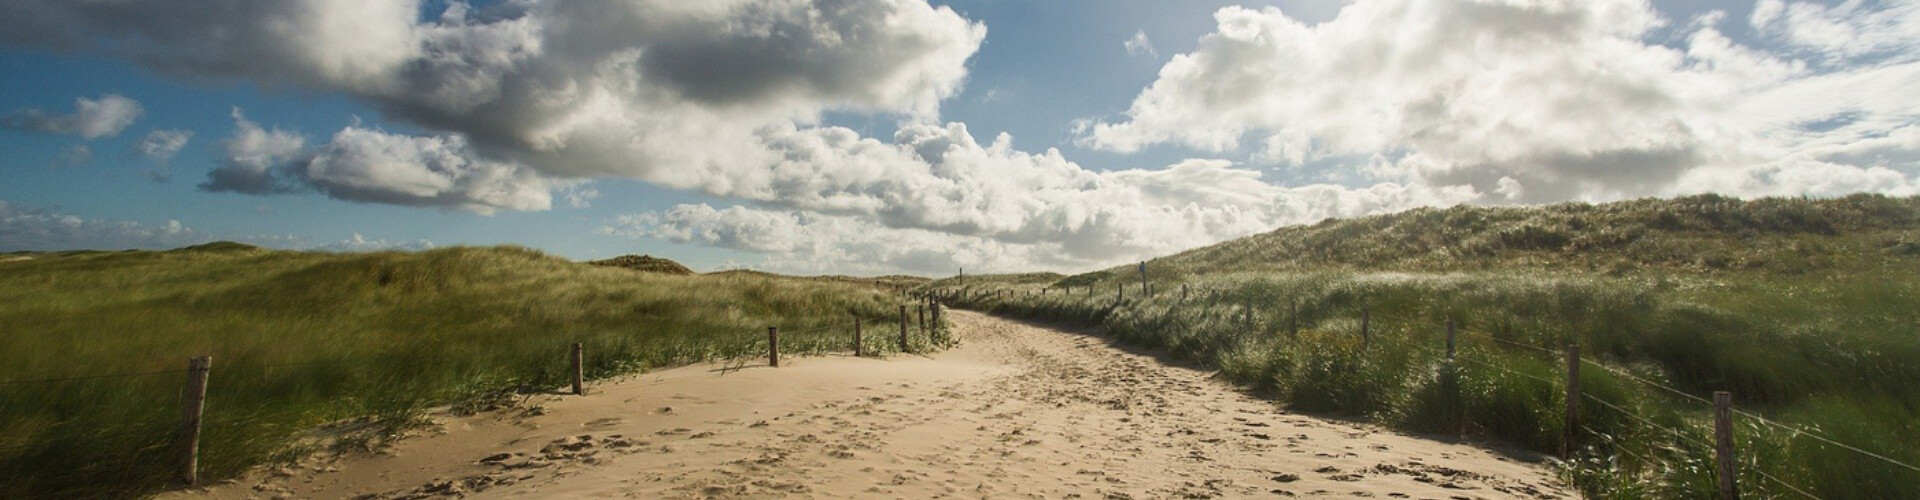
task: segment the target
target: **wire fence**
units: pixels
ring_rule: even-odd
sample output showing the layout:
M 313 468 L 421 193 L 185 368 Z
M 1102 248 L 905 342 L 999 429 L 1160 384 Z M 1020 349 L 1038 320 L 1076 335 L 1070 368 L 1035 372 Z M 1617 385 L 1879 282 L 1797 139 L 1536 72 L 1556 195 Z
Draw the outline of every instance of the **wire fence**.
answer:
M 923 339 L 936 346 L 950 340 L 950 334 L 943 329 L 942 314 L 944 307 L 930 296 L 907 293 L 902 298 L 911 298 L 901 306 L 898 316 L 855 316 L 851 319 L 780 332 L 785 335 L 803 335 L 841 329 L 854 331 L 857 325 L 867 324 L 889 328 L 896 319 L 900 329 L 897 337 L 899 352 L 912 354 L 909 341 L 912 332 L 918 329 L 923 335 Z M 205 399 L 205 381 L 208 370 L 207 357 L 195 358 L 188 369 L 175 369 L 12 380 L 0 381 L 0 387 L 41 385 L 52 386 L 63 383 L 167 375 L 188 374 L 188 387 L 182 394 L 182 407 L 188 411 L 181 424 L 182 433 L 189 429 L 197 430 L 191 436 L 196 436 L 201 414 L 191 409 L 203 407 Z M 772 334 L 766 337 L 752 336 L 744 340 L 742 353 L 764 348 L 770 365 L 781 354 Z M 341 364 L 341 360 L 316 360 L 312 361 L 261 364 L 243 364 L 222 369 L 258 370 Z M 579 394 L 583 377 L 581 343 L 572 343 L 572 373 L 575 394 Z M 28 444 L 0 447 L 0 457 L 16 458 L 45 446 L 25 440 Z M 189 438 L 177 443 L 172 438 L 159 440 L 146 448 L 180 446 L 187 450 L 198 450 L 198 443 L 184 444 L 198 438 Z M 868 338 L 868 333 L 862 332 L 853 343 L 857 355 L 877 354 L 885 350 L 867 346 L 863 351 L 859 338 Z M 196 467 L 189 461 L 180 468 L 187 484 L 195 484 Z M 874 335 L 889 342 L 896 338 L 891 332 Z M 721 361 L 723 365 L 732 361 L 752 359 L 752 354 Z M 916 311 L 919 316 L 917 322 L 913 315 Z M 824 351 L 811 350 L 815 355 Z
M 1766 426 L 1843 450 L 1901 469 L 1920 473 L 1919 466 L 1836 439 L 1816 428 L 1780 422 L 1736 407 L 1731 409 L 1732 413 Z M 1713 448 L 1713 444 L 1700 435 L 1662 424 L 1626 406 L 1607 401 L 1590 393 L 1583 392 L 1580 399 L 1591 402 L 1626 417 L 1647 428 L 1673 435 L 1684 443 Z M 1710 409 L 1715 406 L 1712 400 L 1632 373 L 1625 369 L 1583 357 L 1577 361 L 1580 365 L 1593 367 L 1642 386 Z M 1456 324 L 1455 332 L 1460 338 L 1479 339 L 1504 347 L 1523 350 L 1565 361 L 1566 351 L 1509 338 L 1490 332 L 1460 328 Z M 1411 315 L 1379 313 L 1362 308 L 1363 325 L 1369 322 L 1406 325 L 1431 324 L 1433 319 Z M 1743 472 L 1807 498 L 1821 498 L 1803 488 L 1754 466 L 1743 468 Z M 1466 356 L 1454 359 L 1485 368 L 1547 384 L 1559 385 L 1564 383 Z M 989 285 L 957 295 L 972 300 L 1003 300 L 1021 296 L 1004 294 L 1009 287 Z M 1210 300 L 1215 305 L 1232 309 L 1231 315 L 1245 314 L 1250 321 L 1264 308 L 1252 303 L 1243 304 L 1238 300 L 1223 303 L 1217 300 Z M 1197 297 L 1219 299 L 1218 289 L 1199 287 L 1175 288 L 1179 298 Z M 1115 297 L 1120 293 L 1111 287 L 1103 294 L 1080 295 L 1072 290 L 1093 288 L 1086 285 L 1069 288 L 1064 297 Z M 1300 311 L 1291 308 L 1273 317 L 1297 323 Z M 1616 445 L 1616 450 L 1644 460 L 1651 460 L 1626 447 Z M 1605 435 L 1581 423 L 1580 428 L 1592 435 Z M 1113 307 L 1121 307 L 1131 302 L 1116 301 Z M 1127 298 L 1137 297 L 1132 293 L 1125 293 Z

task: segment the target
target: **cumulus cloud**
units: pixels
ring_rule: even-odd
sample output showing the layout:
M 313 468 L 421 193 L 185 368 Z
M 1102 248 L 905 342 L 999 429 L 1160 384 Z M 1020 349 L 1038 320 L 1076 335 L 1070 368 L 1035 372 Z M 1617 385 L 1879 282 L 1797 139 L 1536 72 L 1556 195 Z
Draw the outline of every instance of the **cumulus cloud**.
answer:
M 233 114 L 236 125 L 233 135 L 226 141 L 227 157 L 222 165 L 209 173 L 209 180 L 199 187 L 207 191 L 252 194 L 274 194 L 313 189 L 336 199 L 357 202 L 458 209 L 487 215 L 499 210 L 545 210 L 551 207 L 553 190 L 578 182 L 549 180 L 518 164 L 488 160 L 475 155 L 463 136 L 408 136 L 353 125 L 338 132 L 328 142 L 308 149 L 304 138 L 295 133 L 261 127 L 236 109 Z
M 1467 187 L 1438 188 L 1384 183 L 1362 189 L 1323 184 L 1287 188 L 1262 181 L 1262 173 L 1217 160 L 1190 160 L 1161 169 L 1094 171 L 1064 159 L 1056 149 L 1037 154 L 1018 151 L 1004 133 L 989 144 L 979 143 L 962 124 L 903 126 L 890 143 L 860 137 L 848 130 L 829 127 L 769 132 L 767 140 L 783 153 L 782 160 L 759 176 L 741 179 L 718 194 L 754 202 L 757 206 L 682 205 L 669 210 L 625 216 L 603 229 L 606 233 L 726 247 L 769 254 L 768 266 L 800 271 L 835 269 L 906 269 L 925 272 L 947 271 L 957 264 L 980 270 L 1081 269 L 1162 254 L 1267 230 L 1278 225 L 1464 201 L 1476 195 Z
M 431 241 L 422 239 L 410 241 L 391 241 L 383 239 L 370 239 L 355 231 L 348 239 L 329 243 L 307 246 L 306 249 L 319 251 L 338 252 L 404 251 L 416 251 L 433 249 L 437 246 Z
M 23 0 L 0 6 L 0 29 L 15 44 L 94 51 L 130 58 L 161 70 L 196 77 L 223 77 L 346 92 L 408 122 L 462 137 L 488 160 L 523 164 L 548 177 L 622 176 L 689 188 L 723 181 L 727 173 L 761 167 L 752 134 L 761 127 L 793 121 L 814 122 L 827 110 L 898 113 L 921 118 L 936 115 L 940 100 L 958 93 L 967 73 L 965 63 L 985 37 L 985 27 L 921 0 L 748 0 L 685 2 L 664 0 L 524 1 L 476 9 L 455 1 L 434 16 L 423 14 L 424 2 L 351 0 L 82 2 Z
M 0 199 L 0 251 L 45 251 L 79 249 L 97 249 L 166 248 L 204 242 L 204 235 L 185 226 L 175 219 L 158 224 L 85 218 L 49 210 L 18 207 Z
M 1155 59 L 1159 59 L 1159 55 L 1151 41 L 1143 30 L 1139 30 L 1130 38 L 1123 43 L 1123 46 L 1129 55 L 1136 56 L 1145 55 Z
M 0 251 L 31 251 L 155 249 L 169 249 L 221 240 L 229 240 L 275 248 L 338 252 L 361 252 L 390 250 L 413 251 L 433 249 L 437 246 L 430 240 L 392 240 L 369 238 L 357 232 L 343 240 L 317 243 L 299 236 L 247 234 L 216 234 L 194 229 L 178 220 L 170 219 L 157 223 L 89 218 L 60 212 L 52 209 L 23 207 L 0 199 Z
M 43 133 L 79 136 L 88 140 L 117 135 L 136 121 L 144 112 L 143 106 L 136 100 L 115 94 L 106 94 L 97 99 L 77 98 L 75 113 L 55 115 L 39 109 L 20 110 L 7 115 L 0 123 L 10 129 Z
M 231 115 L 236 124 L 234 132 L 224 143 L 226 155 L 223 164 L 209 172 L 208 180 L 200 185 L 202 189 L 215 192 L 232 192 L 248 194 L 267 194 L 293 192 L 296 188 L 281 180 L 275 171 L 284 168 L 305 149 L 305 139 L 298 134 L 276 128 L 269 130 L 246 118 L 239 108 L 233 108 Z
M 142 138 L 135 146 L 135 150 L 144 157 L 159 162 L 167 162 L 186 146 L 194 134 L 190 130 L 170 129 L 168 130 L 154 130 Z
M 1087 146 L 1128 153 L 1153 144 L 1178 144 L 1215 152 L 1250 151 L 1255 159 L 1297 166 L 1354 157 L 1385 157 L 1389 164 L 1363 171 L 1375 177 L 1428 185 L 1464 185 L 1495 197 L 1476 201 L 1546 202 L 1573 199 L 1602 200 L 1714 190 L 1737 195 L 1838 193 L 1853 190 L 1913 192 L 1916 182 L 1910 166 L 1861 164 L 1824 151 L 1886 136 L 1920 117 L 1920 96 L 1905 90 L 1920 82 L 1917 2 L 1848 2 L 1834 7 L 1802 2 L 1762 1 L 1750 21 L 1765 40 L 1758 47 L 1734 43 L 1714 26 L 1725 15 L 1711 14 L 1681 28 L 1678 42 L 1654 39 L 1673 24 L 1642 0 L 1574 2 L 1506 0 L 1364 0 L 1351 3 L 1329 22 L 1309 26 L 1279 9 L 1226 8 L 1215 13 L 1218 27 L 1194 52 L 1175 56 L 1118 122 L 1081 122 L 1078 141 Z M 1905 146 L 1880 140 L 1882 149 Z

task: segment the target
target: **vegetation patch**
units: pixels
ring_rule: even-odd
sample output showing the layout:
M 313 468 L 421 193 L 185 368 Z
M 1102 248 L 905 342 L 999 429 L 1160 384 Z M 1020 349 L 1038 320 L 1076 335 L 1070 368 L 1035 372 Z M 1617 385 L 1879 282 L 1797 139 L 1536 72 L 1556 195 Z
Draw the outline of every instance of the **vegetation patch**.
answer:
M 591 265 L 622 268 L 638 271 L 675 275 L 692 275 L 697 273 L 673 260 L 653 257 L 648 255 L 624 255 L 608 259 L 587 262 Z
M 1714 495 L 1710 408 L 1694 398 L 1731 390 L 1738 408 L 1739 483 L 1749 498 L 1793 497 L 1785 483 L 1825 498 L 1917 498 L 1920 473 L 1828 442 L 1839 442 L 1907 464 L 1920 463 L 1920 353 L 1920 272 L 1920 256 L 1903 249 L 1920 228 L 1920 199 L 1861 195 L 1835 199 L 1733 199 L 1715 196 L 1521 208 L 1453 207 L 1297 226 L 1148 261 L 1153 294 L 1143 295 L 1134 264 L 1040 284 L 969 276 L 964 286 L 950 278 L 929 285 L 957 305 L 1001 314 L 1099 326 L 1121 341 L 1151 347 L 1219 370 L 1220 375 L 1298 410 L 1363 417 L 1409 431 L 1499 439 L 1556 454 L 1569 434 L 1576 452 L 1563 464 L 1574 484 L 1592 498 L 1708 498 Z M 1582 347 L 1580 427 L 1564 428 L 1568 344 Z M 1070 284 L 1078 291 L 1092 285 L 1095 294 L 1029 293 Z M 1447 321 L 1456 327 L 1456 353 L 1446 356 Z
M 0 382 L 0 405 L 0 498 L 124 498 L 162 489 L 172 482 L 177 446 L 171 440 L 180 419 L 179 397 L 189 357 L 212 355 L 199 462 L 203 482 L 231 477 L 258 463 L 298 455 L 316 427 L 350 421 L 365 430 L 333 444 L 373 443 L 418 423 L 427 409 L 452 403 L 457 412 L 496 406 L 503 393 L 549 392 L 569 381 L 569 345 L 584 343 L 589 379 L 705 360 L 763 357 L 767 326 L 782 326 L 781 351 L 795 355 L 851 351 L 851 319 L 894 320 L 901 296 L 871 283 L 780 277 L 683 275 L 583 265 L 522 248 L 447 248 L 415 253 L 338 254 L 271 251 L 216 244 L 165 252 L 69 252 L 34 254 L 32 259 L 6 263 L 0 281 Z M 867 342 L 866 349 L 885 353 L 898 348 L 894 342 Z M 929 339 L 916 338 L 914 350 L 938 347 Z

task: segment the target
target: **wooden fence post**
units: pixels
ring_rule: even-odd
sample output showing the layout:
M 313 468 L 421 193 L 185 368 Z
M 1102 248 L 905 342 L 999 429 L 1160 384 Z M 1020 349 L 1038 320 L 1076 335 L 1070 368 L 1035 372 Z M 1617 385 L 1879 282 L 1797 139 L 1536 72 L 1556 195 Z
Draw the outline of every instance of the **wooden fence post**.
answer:
M 899 345 L 900 351 L 904 354 L 909 352 L 908 333 L 908 317 L 905 305 L 899 306 Z
M 1455 341 L 1456 333 L 1455 320 L 1449 317 L 1446 324 L 1446 353 L 1447 359 L 1452 360 L 1455 356 Z
M 1562 458 L 1569 458 L 1575 450 L 1575 438 L 1577 434 L 1579 422 L 1578 406 L 1580 395 L 1579 379 L 1580 359 L 1580 352 L 1578 343 L 1569 343 L 1567 347 L 1567 388 L 1562 453 Z
M 1254 303 L 1253 299 L 1249 297 L 1246 300 L 1243 310 L 1243 327 L 1250 329 L 1254 322 Z
M 185 484 L 192 485 L 197 484 L 197 459 L 200 433 L 208 380 L 211 364 L 211 356 L 202 356 L 189 361 L 187 384 L 184 389 L 182 401 L 182 421 L 179 433 L 181 452 L 179 459 L 180 477 Z
M 862 336 L 862 331 L 861 319 L 857 317 L 854 320 L 853 329 L 854 333 L 853 340 L 853 348 L 855 356 L 859 357 L 863 355 Z
M 769 336 L 769 366 L 777 368 L 779 365 L 779 359 L 778 326 L 771 326 L 768 328 Z
M 1367 347 L 1370 343 L 1370 311 L 1367 305 L 1363 303 L 1361 307 L 1362 317 L 1360 332 L 1362 340 L 1362 348 Z
M 1139 264 L 1139 270 L 1142 287 L 1142 298 L 1149 297 L 1151 292 L 1145 262 L 1141 261 Z
M 583 395 L 583 345 L 579 342 L 572 343 L 570 356 L 571 364 L 571 369 L 572 391 L 573 395 Z
M 1187 300 L 1189 295 L 1188 285 L 1183 283 L 1181 286 L 1181 301 L 1183 302 Z
M 916 306 L 916 312 L 918 319 L 919 330 L 924 334 L 928 333 L 927 320 L 927 315 L 925 306 Z
M 1736 483 L 1736 463 L 1732 424 L 1732 408 L 1731 393 L 1726 391 L 1717 391 L 1713 394 L 1715 435 L 1716 469 L 1719 497 L 1723 500 L 1737 500 L 1739 496 Z

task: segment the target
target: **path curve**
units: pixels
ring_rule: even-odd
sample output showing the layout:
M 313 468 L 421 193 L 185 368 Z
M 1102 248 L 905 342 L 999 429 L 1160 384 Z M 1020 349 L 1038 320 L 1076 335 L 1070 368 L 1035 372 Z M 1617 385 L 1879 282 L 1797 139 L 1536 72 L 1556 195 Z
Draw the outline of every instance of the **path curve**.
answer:
M 836 356 L 789 359 L 779 369 L 755 366 L 729 371 L 716 364 L 682 367 L 591 385 L 587 396 L 541 396 L 524 407 L 464 417 L 437 415 L 438 429 L 371 456 L 315 457 L 295 467 L 263 472 L 224 485 L 166 495 L 223 498 L 847 498 L 1233 498 L 1336 497 L 1429 498 L 1574 498 L 1546 466 L 1522 454 L 1398 434 L 1375 426 L 1290 414 L 1193 369 L 1166 365 L 1150 356 L 1118 348 L 1087 331 L 1065 331 L 964 311 L 951 311 L 960 347 L 930 357 L 900 356 L 884 360 Z

